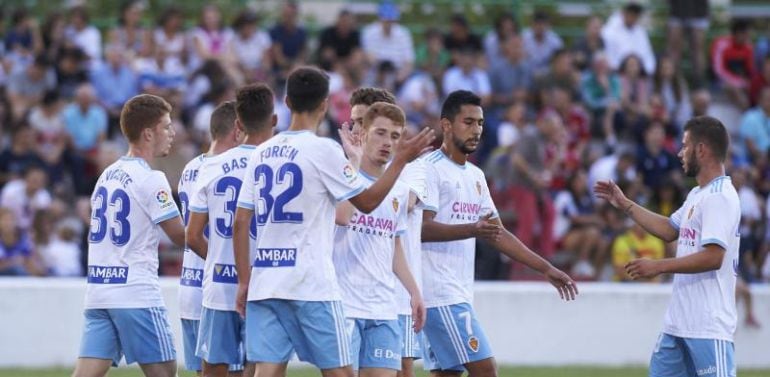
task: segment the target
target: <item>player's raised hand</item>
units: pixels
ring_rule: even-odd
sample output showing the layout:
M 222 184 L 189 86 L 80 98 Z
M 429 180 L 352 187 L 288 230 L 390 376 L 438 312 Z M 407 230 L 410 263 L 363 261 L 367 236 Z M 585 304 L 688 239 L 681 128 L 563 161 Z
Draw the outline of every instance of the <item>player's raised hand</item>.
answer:
M 550 269 L 546 271 L 545 275 L 548 280 L 558 291 L 562 299 L 567 301 L 574 300 L 578 294 L 578 288 L 574 281 L 564 272 L 552 266 Z
M 610 180 L 606 181 L 597 181 L 594 186 L 593 190 L 597 197 L 603 199 L 607 201 L 616 208 L 621 208 L 628 200 L 622 191 L 614 181 Z
M 625 267 L 626 272 L 632 280 L 645 279 L 650 279 L 655 277 L 661 273 L 658 267 L 658 262 L 647 258 L 639 258 L 641 259 L 636 259 L 626 264 Z
M 423 129 L 416 135 L 410 138 L 402 140 L 396 145 L 394 159 L 399 159 L 403 162 L 407 163 L 414 160 L 423 154 L 433 150 L 431 145 L 435 139 L 435 132 L 431 129 L 427 127 Z
M 246 305 L 248 293 L 248 282 L 245 284 L 238 284 L 238 288 L 236 298 L 236 310 L 242 318 L 245 318 L 246 310 Z
M 354 132 L 349 124 L 346 122 L 340 126 L 339 132 L 344 152 L 352 163 L 356 165 L 360 163 L 363 153 L 362 141 L 360 132 Z
M 410 303 L 412 311 L 413 325 L 413 331 L 417 332 L 421 331 L 424 326 L 427 314 L 427 310 L 421 297 L 412 297 Z
M 474 237 L 480 238 L 486 241 L 491 242 L 497 242 L 500 238 L 502 234 L 502 229 L 497 223 L 490 221 L 492 213 L 488 213 L 480 218 L 474 225 Z

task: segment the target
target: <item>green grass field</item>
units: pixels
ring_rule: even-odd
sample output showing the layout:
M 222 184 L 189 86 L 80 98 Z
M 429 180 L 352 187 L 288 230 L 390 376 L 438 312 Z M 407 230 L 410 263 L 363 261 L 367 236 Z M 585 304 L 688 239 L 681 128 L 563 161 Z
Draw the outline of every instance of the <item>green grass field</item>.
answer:
M 637 367 L 619 368 L 568 367 L 501 367 L 499 377 L 647 377 L 646 369 Z M 68 377 L 72 370 L 60 369 L 0 369 L 0 377 Z M 122 367 L 118 369 L 114 369 L 109 373 L 109 377 L 137 377 L 142 376 L 141 371 L 135 368 Z M 321 374 L 312 369 L 298 369 L 289 369 L 288 377 L 317 377 Z M 765 377 L 770 376 L 770 370 L 739 370 L 738 375 L 742 377 Z M 194 374 L 184 371 L 180 371 L 179 377 L 193 377 Z M 424 377 L 428 375 L 420 370 L 417 377 Z

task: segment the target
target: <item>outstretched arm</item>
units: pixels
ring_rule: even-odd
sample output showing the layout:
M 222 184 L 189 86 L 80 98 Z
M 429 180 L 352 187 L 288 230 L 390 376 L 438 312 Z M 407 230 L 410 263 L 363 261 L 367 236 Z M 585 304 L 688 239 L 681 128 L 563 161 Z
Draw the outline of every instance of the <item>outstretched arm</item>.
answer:
M 599 198 L 606 200 L 614 207 L 623 211 L 633 220 L 653 235 L 667 242 L 675 241 L 678 237 L 678 230 L 670 223 L 669 218 L 659 215 L 640 206 L 626 197 L 614 181 L 598 181 L 594 187 L 594 191 Z
M 682 257 L 657 260 L 652 260 L 645 258 L 637 259 L 630 262 L 625 266 L 626 271 L 633 280 L 653 278 L 663 273 L 677 273 L 692 274 L 705 272 L 720 269 L 722 265 L 725 253 L 725 249 L 716 244 L 707 244 L 701 251 Z
M 502 253 L 515 260 L 543 274 L 554 287 L 556 287 L 562 299 L 568 300 L 574 300 L 578 292 L 577 286 L 569 276 L 532 251 L 516 237 L 508 231 L 504 229 L 499 219 L 495 219 L 491 221 L 495 223 L 503 230 L 501 236 L 491 242 L 492 246 Z

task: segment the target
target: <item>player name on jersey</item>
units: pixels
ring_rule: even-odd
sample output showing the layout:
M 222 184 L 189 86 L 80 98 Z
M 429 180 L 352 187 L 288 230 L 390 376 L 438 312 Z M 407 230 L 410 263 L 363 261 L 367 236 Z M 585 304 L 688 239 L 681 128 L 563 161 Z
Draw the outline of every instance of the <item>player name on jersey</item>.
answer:
M 88 271 L 88 282 L 98 284 L 125 284 L 127 281 L 128 267 L 118 266 L 89 266 Z

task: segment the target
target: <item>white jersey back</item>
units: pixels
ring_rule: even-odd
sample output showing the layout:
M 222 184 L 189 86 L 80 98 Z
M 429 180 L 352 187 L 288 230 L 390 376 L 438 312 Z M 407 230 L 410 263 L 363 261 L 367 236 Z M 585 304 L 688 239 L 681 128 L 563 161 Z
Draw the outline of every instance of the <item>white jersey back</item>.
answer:
M 675 336 L 693 338 L 719 339 L 732 341 L 737 322 L 735 295 L 735 288 L 739 257 L 738 253 L 740 237 L 738 233 L 740 224 L 740 204 L 738 195 L 728 176 L 722 176 L 715 179 L 706 186 L 694 188 L 688 195 L 684 205 L 671 215 L 670 222 L 679 232 L 676 257 L 680 258 L 702 250 L 704 245 L 717 244 L 726 250 L 722 265 L 718 270 L 694 274 L 674 274 L 672 298 L 665 317 L 663 332 Z
M 479 168 L 469 162 L 459 166 L 440 150 L 436 150 L 424 158 L 428 194 L 425 201 L 425 210 L 436 212 L 434 221 L 450 225 L 474 223 L 482 216 L 492 213 L 493 218 L 497 217 L 497 211 L 491 198 L 484 174 Z M 472 303 L 475 259 L 475 238 L 446 242 L 429 242 L 423 243 L 422 263 L 424 300 L 427 307 L 432 307 L 464 303 Z
M 168 181 L 162 172 L 154 170 L 141 158 L 122 157 L 110 166 L 100 175 L 91 198 L 92 211 L 89 238 L 88 267 L 88 280 L 85 304 L 86 309 L 113 308 L 142 308 L 164 306 L 158 279 L 158 259 L 159 223 L 178 216 L 179 212 L 173 199 Z
M 288 131 L 277 135 L 259 146 L 250 161 L 237 205 L 254 210 L 257 215 L 258 233 L 256 256 L 253 263 L 248 300 L 253 301 L 273 298 L 290 300 L 323 301 L 340 300 L 340 294 L 332 259 L 336 203 L 357 195 L 364 190 L 363 183 L 355 169 L 349 164 L 339 144 L 330 139 L 320 137 L 309 131 L 292 132 Z
M 232 236 L 237 201 L 249 158 L 257 147 L 252 145 L 240 145 L 214 157 L 207 158 L 200 169 L 199 178 L 190 201 L 190 211 L 207 214 L 209 231 L 208 252 L 204 268 L 203 293 L 203 307 L 225 311 L 234 311 L 238 279 L 236 271 Z M 256 229 L 256 222 L 252 221 L 250 250 L 253 249 Z
M 379 206 L 368 215 L 355 210 L 348 225 L 336 227 L 334 254 L 334 264 L 341 290 L 345 316 L 349 318 L 387 320 L 397 319 L 395 295 L 395 286 L 400 285 L 393 272 L 393 260 L 396 237 L 402 236 L 406 230 L 406 221 L 409 193 L 409 188 L 401 182 L 397 182 Z M 362 172 L 358 172 L 368 188 L 377 180 Z
M 182 271 L 180 278 L 179 298 L 180 316 L 182 319 L 199 320 L 201 315 L 202 307 L 202 288 L 204 260 L 187 247 L 185 247 L 183 256 Z M 184 168 L 178 184 L 178 194 L 185 228 L 187 226 L 189 218 L 189 210 L 190 198 L 199 174 L 199 169 L 206 157 L 203 153 L 187 163 Z
M 421 233 L 424 202 L 427 197 L 427 186 L 424 163 L 419 159 L 406 165 L 399 178 L 399 180 L 408 186 L 412 194 L 416 195 L 417 201 L 415 205 L 407 214 L 407 230 L 401 237 L 405 255 L 411 272 L 418 286 L 422 290 L 422 252 Z M 411 315 L 411 297 L 402 284 L 396 283 L 397 312 L 402 315 Z

